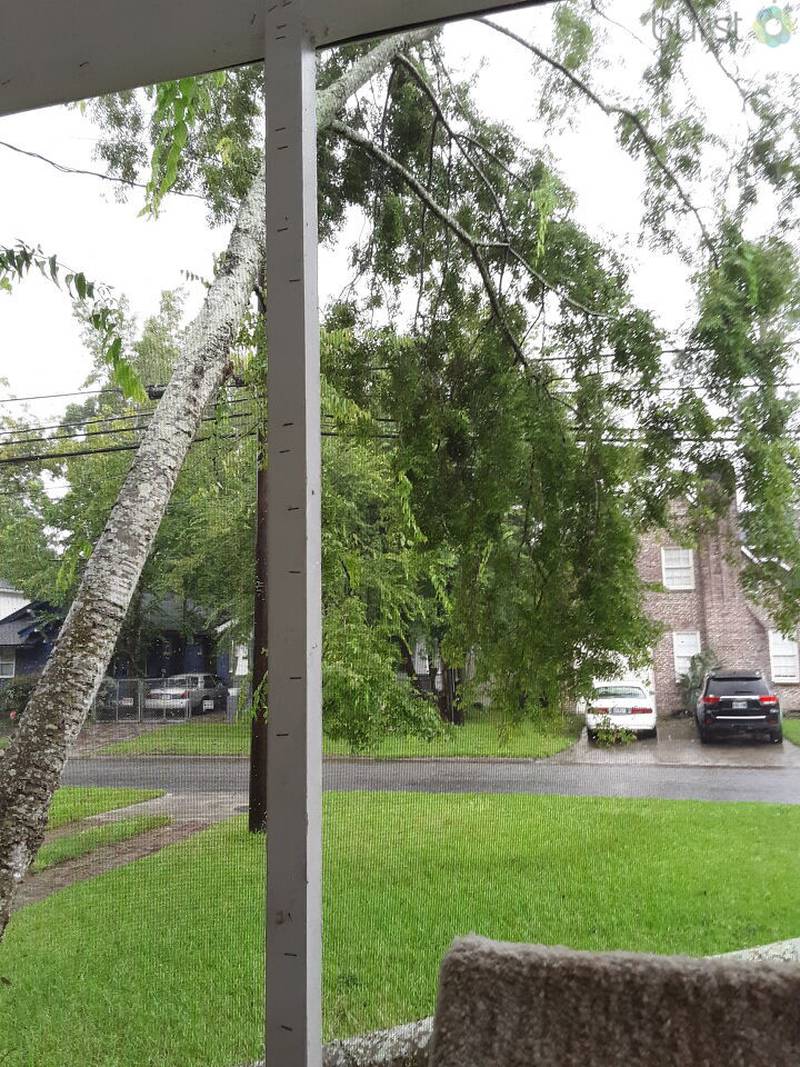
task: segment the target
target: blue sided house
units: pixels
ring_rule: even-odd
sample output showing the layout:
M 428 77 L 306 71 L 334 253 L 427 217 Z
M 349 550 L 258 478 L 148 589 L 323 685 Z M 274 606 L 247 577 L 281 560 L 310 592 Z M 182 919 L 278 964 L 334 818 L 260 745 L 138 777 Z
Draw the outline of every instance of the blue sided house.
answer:
M 172 595 L 158 598 L 146 593 L 141 599 L 135 626 L 128 627 L 121 637 L 109 667 L 108 675 L 118 678 L 137 677 L 157 678 L 193 672 L 210 672 L 228 680 L 230 657 L 229 641 L 223 636 L 219 621 L 189 602 Z M 64 612 L 43 601 L 33 601 L 0 580 L 0 686 L 12 678 L 39 673 L 47 662 L 64 618 Z

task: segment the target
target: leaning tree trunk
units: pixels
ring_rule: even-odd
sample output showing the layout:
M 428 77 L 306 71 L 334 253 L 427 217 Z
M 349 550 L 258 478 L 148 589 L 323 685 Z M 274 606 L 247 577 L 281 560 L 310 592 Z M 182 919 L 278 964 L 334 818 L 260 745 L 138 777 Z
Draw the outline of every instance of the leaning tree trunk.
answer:
M 265 250 L 264 166 L 240 207 L 224 261 L 197 318 L 191 324 L 169 384 L 155 412 L 88 565 L 57 642 L 11 744 L 0 761 L 0 938 L 9 920 L 14 889 L 23 878 L 42 841 L 51 799 L 58 785 L 69 747 L 80 731 L 111 656 L 139 578 L 150 551 L 182 465 L 204 412 L 223 380 L 229 353 L 259 275 Z M 431 29 L 408 33 L 382 42 L 353 64 L 338 81 L 318 95 L 318 128 L 328 127 L 348 98 L 404 49 L 434 33 Z

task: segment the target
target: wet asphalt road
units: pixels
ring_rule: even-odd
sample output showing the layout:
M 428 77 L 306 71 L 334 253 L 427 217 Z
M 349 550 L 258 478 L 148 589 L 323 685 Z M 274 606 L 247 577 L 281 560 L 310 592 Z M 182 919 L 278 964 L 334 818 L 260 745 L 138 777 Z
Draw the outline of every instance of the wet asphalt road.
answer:
M 556 761 L 437 759 L 380 761 L 365 759 L 337 759 L 324 761 L 324 787 L 329 790 L 383 790 L 440 793 L 506 793 L 636 797 L 730 801 L 800 803 L 800 766 L 720 766 L 674 765 L 622 762 L 557 762 Z M 71 759 L 66 766 L 63 781 L 68 785 L 160 788 L 172 793 L 247 793 L 247 760 L 242 758 L 164 756 L 131 758 L 100 757 Z

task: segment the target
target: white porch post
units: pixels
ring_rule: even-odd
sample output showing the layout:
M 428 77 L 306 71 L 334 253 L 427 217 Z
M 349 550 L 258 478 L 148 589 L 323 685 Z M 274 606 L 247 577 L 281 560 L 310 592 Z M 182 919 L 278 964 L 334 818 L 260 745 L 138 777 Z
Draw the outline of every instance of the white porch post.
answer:
M 267 540 L 269 664 L 266 1027 L 266 1056 L 269 1067 L 321 1067 L 321 672 L 320 413 L 317 258 L 315 51 L 304 27 L 304 0 L 266 0 L 266 182 L 268 394 L 269 411 Z

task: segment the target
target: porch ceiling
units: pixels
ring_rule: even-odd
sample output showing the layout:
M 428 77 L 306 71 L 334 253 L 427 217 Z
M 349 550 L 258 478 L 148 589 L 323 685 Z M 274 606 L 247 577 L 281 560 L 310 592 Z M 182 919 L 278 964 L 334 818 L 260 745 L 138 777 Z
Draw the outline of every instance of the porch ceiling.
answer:
M 0 30 L 0 115 L 91 97 L 95 95 L 259 60 L 264 56 L 265 10 L 277 2 L 287 6 L 292 0 L 234 0 L 6 0 Z M 438 18 L 461 18 L 486 7 L 485 0 L 328 0 L 305 0 L 306 21 L 315 44 L 320 47 L 361 36 L 375 35 L 395 27 L 419 24 Z M 528 6 L 517 0 L 490 0 L 494 9 Z M 545 0 L 529 0 L 532 6 Z

